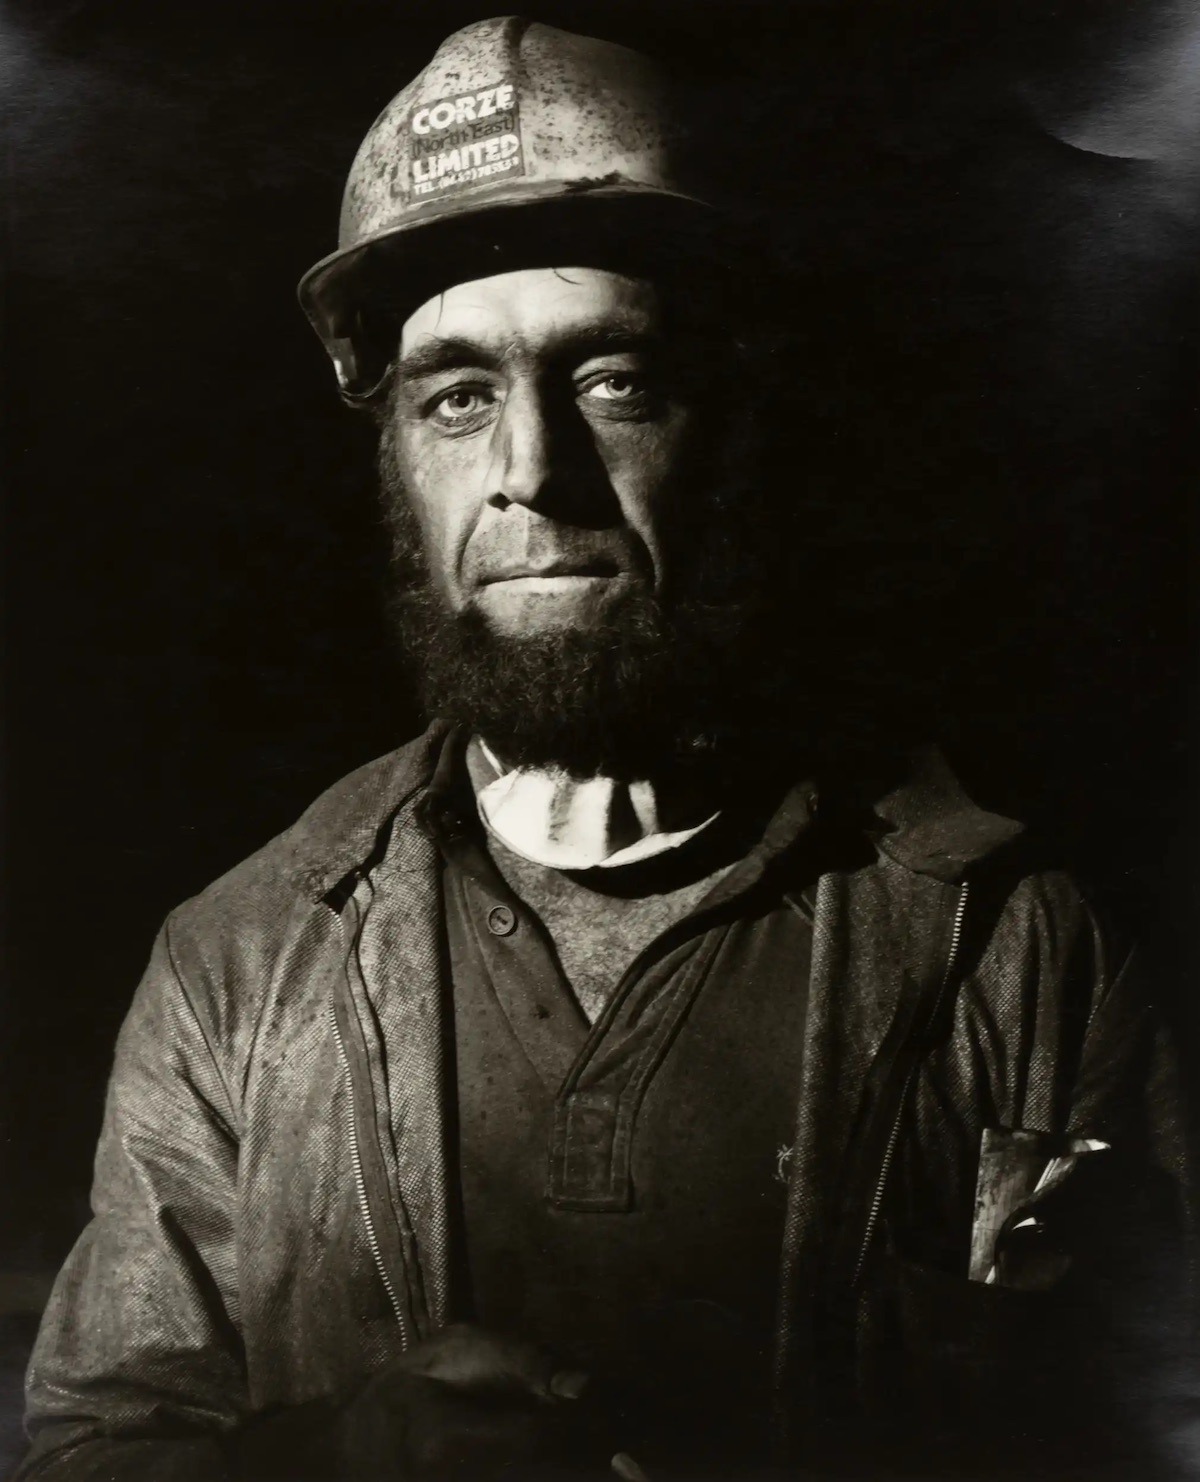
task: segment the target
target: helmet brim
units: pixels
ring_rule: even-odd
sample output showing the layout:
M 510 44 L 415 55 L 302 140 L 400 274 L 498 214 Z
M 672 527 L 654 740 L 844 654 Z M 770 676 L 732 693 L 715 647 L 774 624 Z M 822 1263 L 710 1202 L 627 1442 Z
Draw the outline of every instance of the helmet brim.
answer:
M 721 213 L 696 197 L 621 180 L 567 185 L 557 182 L 521 186 L 480 199 L 440 203 L 425 216 L 414 216 L 322 258 L 301 278 L 297 291 L 302 308 L 335 364 L 344 397 L 359 401 L 371 396 L 387 365 L 380 365 L 381 346 L 370 342 L 390 334 L 419 305 L 451 285 L 523 266 L 606 266 L 636 273 L 672 272 L 687 262 L 728 260 Z M 386 304 L 388 329 L 370 327 L 372 308 Z

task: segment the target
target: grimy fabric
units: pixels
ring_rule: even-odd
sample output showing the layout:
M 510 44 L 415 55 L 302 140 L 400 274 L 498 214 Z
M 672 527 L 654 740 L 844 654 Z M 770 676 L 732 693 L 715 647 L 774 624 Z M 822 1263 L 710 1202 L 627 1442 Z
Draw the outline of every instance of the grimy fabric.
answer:
M 785 1202 L 783 1169 L 791 1142 L 812 939 L 801 893 L 812 878 L 789 871 L 784 833 L 770 861 L 754 852 L 629 962 L 610 963 L 609 1006 L 593 1027 L 581 1013 L 536 913 L 506 883 L 487 854 L 478 823 L 445 838 L 447 925 L 454 1007 L 457 1122 L 466 1294 L 473 1319 L 496 1331 L 521 1333 L 592 1376 L 594 1392 L 603 1391 L 622 1442 L 644 1466 L 742 1464 L 767 1457 L 769 1380 Z M 590 892 L 592 912 L 603 911 L 605 899 Z
M 65 1479 L 236 1477 L 239 1427 L 263 1411 L 340 1394 L 456 1312 L 450 1257 L 447 1004 L 438 847 L 414 819 L 444 732 L 435 726 L 421 739 L 343 779 L 288 831 L 169 917 L 120 1036 L 96 1167 L 94 1215 L 55 1286 L 31 1363 L 28 1394 L 33 1450 L 21 1476 Z M 924 757 L 909 780 L 870 802 L 870 853 L 825 871 L 817 888 L 810 987 L 785 1227 L 775 1366 L 779 1433 L 806 1462 L 874 1438 L 884 1447 L 923 1446 L 923 1477 L 968 1455 L 977 1478 L 1005 1438 L 1041 1443 L 1020 1382 L 1078 1318 L 1079 1294 L 1004 1292 L 966 1281 L 970 1216 L 980 1136 L 985 1125 L 1087 1135 L 1112 1142 L 1114 1166 L 1178 1165 L 1179 1117 L 1148 996 L 1069 878 L 1022 866 L 1016 825 L 975 809 L 935 757 Z M 1057 1367 L 1057 1396 L 1082 1374 L 1097 1424 L 1146 1407 L 1160 1390 L 1132 1392 L 1089 1356 L 1109 1352 L 1085 1322 L 1085 1343 Z M 1077 1227 L 1081 1269 L 1107 1227 L 1098 1217 Z M 1110 1216 L 1144 1203 L 1136 1180 L 1104 1203 Z
M 731 866 L 726 864 L 680 887 L 646 895 L 606 895 L 591 886 L 603 886 L 603 881 L 587 882 L 520 857 L 493 836 L 488 838 L 488 852 L 515 893 L 535 912 L 553 940 L 557 961 L 588 1021 L 598 1019 L 624 971 L 641 952 L 678 921 L 686 918 Z

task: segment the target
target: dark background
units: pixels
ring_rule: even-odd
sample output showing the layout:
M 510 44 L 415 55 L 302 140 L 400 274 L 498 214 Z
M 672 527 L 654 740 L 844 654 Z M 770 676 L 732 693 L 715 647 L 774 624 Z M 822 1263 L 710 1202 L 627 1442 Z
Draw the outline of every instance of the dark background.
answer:
M 377 0 L 0 3 L 3 128 L 4 822 L 0 1300 L 10 1370 L 19 1364 L 46 1281 L 85 1219 L 90 1162 L 114 1034 L 164 913 L 288 824 L 325 784 L 412 733 L 418 721 L 380 613 L 386 551 L 374 504 L 369 431 L 339 406 L 326 362 L 292 297 L 299 273 L 332 247 L 341 182 L 365 127 L 451 30 L 491 12 L 486 7 Z M 814 644 L 857 651 L 899 631 L 915 677 L 889 697 L 899 724 L 938 733 L 979 801 L 1034 820 L 1151 943 L 1167 1003 L 1191 1036 L 1187 927 L 1196 905 L 1190 853 L 1188 528 L 1196 429 L 1197 24 L 1194 5 L 787 2 L 542 1 L 534 16 L 657 52 L 690 75 L 733 190 L 782 245 L 792 271 L 778 317 L 795 328 L 795 423 L 782 426 L 772 474 L 784 499 L 837 505 L 852 548 L 848 623 L 798 605 Z

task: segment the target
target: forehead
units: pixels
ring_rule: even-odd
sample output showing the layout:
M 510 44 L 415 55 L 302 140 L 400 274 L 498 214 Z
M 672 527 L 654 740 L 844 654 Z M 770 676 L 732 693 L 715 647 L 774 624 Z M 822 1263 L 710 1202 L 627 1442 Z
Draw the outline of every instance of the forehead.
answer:
M 522 269 L 459 284 L 427 300 L 406 320 L 401 331 L 400 352 L 403 356 L 437 341 L 453 339 L 495 349 L 518 343 L 528 348 L 551 347 L 570 337 L 592 333 L 616 332 L 642 336 L 656 333 L 660 327 L 659 295 L 649 281 L 595 268 L 566 267 Z

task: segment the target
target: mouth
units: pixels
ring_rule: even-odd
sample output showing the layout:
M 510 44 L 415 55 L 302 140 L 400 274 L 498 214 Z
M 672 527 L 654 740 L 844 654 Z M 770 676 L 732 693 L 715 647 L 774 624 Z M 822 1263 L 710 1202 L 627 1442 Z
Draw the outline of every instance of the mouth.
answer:
M 532 588 L 535 583 L 549 590 L 557 586 L 611 579 L 621 575 L 621 569 L 614 559 L 606 557 L 598 557 L 587 560 L 556 560 L 544 562 L 515 564 L 486 574 L 481 579 L 482 586 L 517 582 L 527 584 Z

